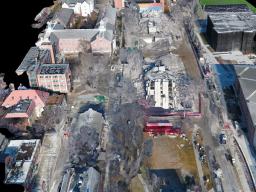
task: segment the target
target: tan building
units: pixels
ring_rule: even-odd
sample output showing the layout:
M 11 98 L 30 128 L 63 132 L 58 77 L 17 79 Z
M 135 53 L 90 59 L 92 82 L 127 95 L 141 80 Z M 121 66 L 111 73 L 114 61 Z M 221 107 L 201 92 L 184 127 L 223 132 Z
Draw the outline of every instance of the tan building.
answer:
M 37 74 L 37 77 L 38 87 L 44 88 L 48 90 L 55 91 L 53 92 L 67 93 L 70 91 L 71 87 L 70 79 L 71 77 L 71 72 L 69 66 L 69 64 L 53 64 L 55 65 L 49 64 L 44 64 L 40 66 L 39 71 Z

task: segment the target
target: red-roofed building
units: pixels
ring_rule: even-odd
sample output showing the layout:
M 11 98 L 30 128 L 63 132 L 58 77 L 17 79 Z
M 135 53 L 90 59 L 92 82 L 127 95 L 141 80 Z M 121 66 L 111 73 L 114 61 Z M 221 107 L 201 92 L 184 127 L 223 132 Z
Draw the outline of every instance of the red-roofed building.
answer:
M 49 93 L 47 92 L 42 91 L 38 90 L 15 90 L 10 93 L 10 94 L 5 100 L 2 105 L 4 107 L 8 109 L 14 113 L 12 115 L 7 113 L 8 116 L 4 116 L 7 118 L 14 118 L 15 115 L 15 118 L 27 118 L 24 116 L 29 116 L 32 114 L 32 110 L 33 111 L 36 117 L 40 117 L 47 100 L 49 96 Z
M 29 118 L 31 117 L 33 113 L 35 108 L 35 104 L 33 100 L 25 99 L 26 100 L 21 100 L 15 105 L 9 108 L 9 109 L 4 117 L 5 118 Z

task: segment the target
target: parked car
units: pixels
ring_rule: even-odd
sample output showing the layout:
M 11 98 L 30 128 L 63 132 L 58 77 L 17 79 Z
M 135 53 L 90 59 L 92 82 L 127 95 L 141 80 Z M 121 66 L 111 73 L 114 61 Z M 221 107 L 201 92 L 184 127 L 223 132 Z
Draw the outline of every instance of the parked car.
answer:
M 239 125 L 238 121 L 234 121 L 234 125 L 235 129 L 240 129 L 240 125 Z
M 227 137 L 225 133 L 221 133 L 219 136 L 219 140 L 220 144 L 226 144 L 227 140 Z

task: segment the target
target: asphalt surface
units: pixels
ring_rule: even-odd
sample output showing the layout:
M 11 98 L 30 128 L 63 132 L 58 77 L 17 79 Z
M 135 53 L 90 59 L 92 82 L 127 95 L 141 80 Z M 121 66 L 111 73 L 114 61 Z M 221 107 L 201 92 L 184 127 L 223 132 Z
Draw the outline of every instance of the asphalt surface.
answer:
M 205 115 L 204 113 L 202 119 L 198 124 L 198 126 L 201 127 L 201 131 L 204 139 L 204 141 L 208 141 L 205 144 L 211 151 L 214 155 L 216 159 L 216 161 L 223 173 L 223 176 L 221 180 L 222 182 L 222 186 L 224 191 L 231 192 L 242 191 L 239 183 L 240 183 L 236 173 L 233 166 L 231 165 L 230 161 L 227 160 L 225 156 L 226 150 L 224 146 L 219 144 L 217 139 L 219 135 L 215 135 L 215 134 L 219 132 L 220 128 L 216 120 L 218 119 L 215 115 L 210 112 L 208 106 L 209 106 L 206 101 L 204 101 L 205 105 L 205 111 L 204 109 Z M 217 137 L 212 136 L 214 135 L 216 136 Z

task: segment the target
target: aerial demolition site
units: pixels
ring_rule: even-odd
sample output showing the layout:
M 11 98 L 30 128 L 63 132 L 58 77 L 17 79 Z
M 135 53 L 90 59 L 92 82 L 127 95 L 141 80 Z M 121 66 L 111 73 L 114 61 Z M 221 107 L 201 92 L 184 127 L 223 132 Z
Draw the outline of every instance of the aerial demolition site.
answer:
M 238 105 L 236 100 L 232 100 L 230 96 L 243 97 L 241 91 L 234 92 L 246 81 L 255 82 L 254 75 L 248 72 L 249 66 L 232 68 L 225 65 L 221 71 L 214 65 L 227 63 L 238 64 L 250 63 L 253 71 L 253 65 L 256 61 L 251 52 L 255 49 L 255 15 L 246 6 L 238 5 L 237 10 L 229 6 L 204 6 L 195 0 L 140 0 L 130 1 L 116 0 L 112 2 L 104 0 L 62 0 L 55 2 L 53 6 L 42 10 L 35 19 L 38 23 L 31 25 L 36 28 L 48 25 L 39 35 L 35 46 L 31 47 L 16 71 L 17 75 L 27 74 L 31 90 L 21 85 L 17 90 L 10 88 L 0 94 L 7 98 L 2 102 L 0 126 L 6 126 L 17 138 L 28 139 L 10 143 L 6 150 L 2 150 L 8 173 L 4 183 L 20 184 L 28 191 L 58 191 L 65 192 L 76 191 L 109 192 L 200 191 L 255 191 L 255 186 L 253 161 L 248 152 L 241 129 L 242 120 L 237 117 L 239 113 L 230 115 L 226 105 Z M 250 105 L 250 111 L 254 112 L 253 102 L 255 90 L 242 86 L 247 95 L 243 105 Z M 226 71 L 230 68 L 239 74 L 238 80 L 230 74 L 218 77 L 222 71 Z M 252 122 L 249 126 L 249 142 L 253 144 L 255 131 Z M 223 88 L 219 85 L 223 80 L 230 85 Z M 15 152 L 17 152 L 20 162 L 15 162 Z

